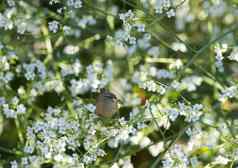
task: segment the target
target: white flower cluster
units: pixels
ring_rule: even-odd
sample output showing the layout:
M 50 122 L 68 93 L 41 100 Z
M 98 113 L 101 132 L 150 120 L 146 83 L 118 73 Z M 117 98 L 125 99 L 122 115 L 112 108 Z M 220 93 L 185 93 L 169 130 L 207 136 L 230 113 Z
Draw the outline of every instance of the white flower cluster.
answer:
M 215 55 L 216 60 L 215 65 L 217 68 L 219 72 L 224 72 L 224 69 L 223 62 L 222 62 L 224 58 L 223 55 L 223 51 L 224 53 L 227 49 L 227 45 L 226 44 L 222 44 L 221 46 L 219 45 L 218 44 L 215 48 L 216 57 Z
M 108 39 L 113 42 L 114 42 L 120 46 L 124 51 L 125 49 L 127 53 L 130 57 L 132 55 L 139 49 L 146 51 L 148 54 L 154 57 L 158 57 L 159 53 L 159 47 L 157 46 L 152 46 L 151 42 L 151 34 L 145 31 L 145 25 L 140 19 L 132 10 L 128 10 L 126 13 L 122 13 L 118 15 L 123 24 L 123 28 L 116 31 L 114 35 L 114 37 L 108 36 Z
M 179 116 L 183 116 L 185 117 L 184 121 L 191 123 L 193 123 L 199 120 L 202 114 L 203 105 L 199 104 L 197 104 L 190 106 L 186 105 L 183 103 L 179 103 L 177 108 L 163 108 L 159 105 L 154 103 L 149 103 L 151 102 L 147 101 L 145 107 L 145 118 L 148 119 L 154 118 L 157 122 L 160 127 L 164 127 L 165 129 L 169 129 L 172 121 L 173 123 Z
M 185 44 L 180 42 L 174 42 L 173 44 L 172 42 L 172 47 L 174 51 L 180 51 L 184 53 L 187 52 L 187 48 Z
M 153 0 L 149 1 L 145 0 L 141 0 L 141 2 L 144 8 L 148 9 L 151 8 L 155 11 L 156 14 L 164 14 L 169 18 L 175 16 L 174 2 L 178 2 L 177 1 L 165 0 Z
M 196 91 L 197 87 L 201 85 L 203 80 L 202 77 L 197 76 L 193 75 L 194 76 L 189 76 L 182 79 L 180 85 L 181 85 L 180 88 L 184 88 L 188 91 L 190 92 L 195 91 Z
M 194 21 L 195 17 L 194 13 L 192 11 L 191 13 L 190 2 L 188 1 L 184 1 L 183 5 L 176 9 L 176 17 L 175 21 L 176 27 L 178 30 L 184 30 L 186 27 L 187 23 L 190 23 Z M 175 47 L 174 43 L 172 47 L 172 48 L 176 50 L 177 47 L 178 51 L 179 49 L 182 53 L 184 48 L 185 49 L 183 46 L 184 45 L 176 45 L 176 47 Z
M 170 0 L 156 0 L 155 3 L 155 11 L 157 14 L 161 14 L 165 11 L 166 13 L 169 18 L 175 16 L 175 11 L 174 9 L 170 9 L 172 6 L 172 4 Z
M 164 157 L 163 161 L 162 162 L 164 168 L 172 168 L 177 167 L 184 168 L 189 167 L 189 161 L 188 157 L 182 149 L 183 148 L 179 145 L 177 144 L 175 145 L 174 145 Z
M 145 118 L 149 120 L 152 119 L 156 120 L 156 123 L 157 121 L 159 127 L 162 127 L 166 129 L 169 129 L 171 124 L 169 121 L 169 118 L 167 113 L 163 111 L 159 105 L 154 103 L 152 103 L 148 101 L 147 101 L 145 105 L 145 113 L 144 111 Z
M 25 147 L 24 152 L 30 155 L 22 158 L 22 162 L 23 166 L 30 167 L 34 165 L 34 162 L 31 161 L 30 157 L 34 156 L 34 153 L 37 153 L 37 159 L 42 160 L 47 159 L 54 160 L 55 163 L 60 162 L 67 166 L 71 165 L 72 166 L 79 165 L 79 159 L 77 154 L 75 153 L 77 148 L 81 145 L 78 138 L 81 136 L 80 126 L 78 122 L 71 119 L 67 112 L 56 108 L 49 107 L 46 112 L 43 120 L 35 122 L 32 127 L 28 127 L 27 132 L 27 142 Z M 71 156 L 65 153 L 68 150 L 72 150 L 73 154 Z
M 154 57 L 158 57 L 158 56 L 160 52 L 160 51 L 159 47 L 158 47 L 154 46 L 156 47 L 151 47 L 148 51 L 148 53 L 149 55 Z
M 228 57 L 228 59 L 238 62 L 238 47 L 234 47 L 231 53 Z
M 35 84 L 37 85 L 33 85 L 33 89 L 37 90 L 37 92 L 42 94 L 46 92 L 49 92 L 54 90 L 56 93 L 60 93 L 64 91 L 65 89 L 63 82 L 61 80 L 53 79 L 52 80 L 48 80 L 45 82 L 41 84 L 41 82 L 37 83 Z
M 60 26 L 59 22 L 55 20 L 52 21 L 48 23 L 48 27 L 51 32 L 55 33 L 59 30 L 59 26 Z
M 127 157 L 128 158 L 122 159 L 121 159 L 116 163 L 113 164 L 111 168 L 134 168 L 133 163 L 132 165 L 131 159 Z
M 188 106 L 183 103 L 179 103 L 178 106 L 179 104 L 179 111 L 180 115 L 185 116 L 185 121 L 188 122 L 195 122 L 199 120 L 201 115 L 202 115 L 202 113 L 203 105 L 201 104 L 197 104 L 190 106 Z
M 39 25 L 40 19 L 33 19 L 30 17 L 28 17 L 36 11 L 32 9 L 34 8 L 28 8 L 27 14 L 23 14 L 18 11 L 15 4 L 16 4 L 16 2 L 12 0 L 8 0 L 8 5 L 9 3 L 10 8 L 6 8 L 3 13 L 0 13 L 0 28 L 4 28 L 4 30 L 10 30 L 14 29 L 15 26 L 17 30 L 17 33 L 22 34 L 26 33 L 24 32 L 28 32 L 34 34 L 35 34 L 39 33 L 39 29 L 40 29 Z M 22 1 L 21 3 L 19 3 L 21 7 L 26 7 L 26 3 L 25 5 Z
M 10 63 L 8 61 L 8 57 L 4 56 L 1 56 L 0 59 L 0 65 L 1 71 L 8 71 L 10 68 Z
M 90 65 L 86 68 L 87 78 L 83 79 L 75 80 L 77 79 L 73 79 L 70 81 L 71 87 L 70 85 L 71 94 L 74 96 L 79 95 L 77 94 L 82 94 L 90 90 L 91 89 L 95 92 L 96 90 L 102 86 L 104 86 L 104 81 L 99 80 L 97 76 L 99 75 L 96 75 L 102 73 L 101 65 L 99 64 L 98 64 L 94 66 L 92 65 Z
M 70 85 L 70 90 L 73 96 L 75 96 L 79 94 L 82 94 L 90 90 L 92 90 L 94 93 L 98 88 L 102 88 L 103 87 L 111 81 L 112 81 L 113 77 L 113 72 L 112 61 L 109 60 L 106 65 L 104 71 L 101 63 L 98 63 L 92 64 L 86 67 L 86 78 L 80 78 L 79 80 L 73 79 L 70 81 L 71 87 Z M 61 72 L 63 76 L 73 74 L 77 76 L 82 70 L 81 66 L 79 62 L 77 64 L 77 62 L 71 66 L 67 67 L 68 66 L 62 66 L 63 68 Z M 99 75 L 103 76 L 99 79 Z
M 230 163 L 231 160 L 221 155 L 220 155 L 216 157 L 212 163 L 214 165 L 227 165 L 229 161 Z
M 123 24 L 123 29 L 116 32 L 115 37 L 117 44 L 121 45 L 122 47 L 123 45 L 127 46 L 127 42 L 130 45 L 135 45 L 136 43 L 136 37 L 132 35 L 133 31 L 140 32 L 145 32 L 145 25 L 140 23 L 135 23 L 136 19 L 137 19 L 134 13 L 130 10 L 129 11 L 125 13 L 121 13 L 119 16 L 120 20 L 122 20 Z
M 228 99 L 231 98 L 236 97 L 238 94 L 238 90 L 237 86 L 234 85 L 234 86 L 229 87 L 223 90 L 222 91 L 220 95 L 219 94 L 219 99 L 222 103 L 223 102 Z
M 13 72 L 12 73 L 12 68 L 14 72 L 14 70 L 11 66 L 11 62 L 14 62 L 12 61 L 17 60 L 17 57 L 15 53 L 14 52 L 10 52 L 6 55 L 4 55 L 0 57 L 0 85 L 9 83 L 14 77 L 15 76 Z
M 77 9 L 82 7 L 82 1 L 80 0 L 67 0 L 67 6 L 74 8 L 76 8 Z
M 96 23 L 96 19 L 92 17 L 94 16 L 87 15 L 88 16 L 83 16 L 82 18 L 78 20 L 77 18 L 76 21 L 76 22 L 79 27 L 83 29 L 87 28 L 88 25 L 95 25 Z
M 214 0 L 191 4 L 189 0 L 141 0 L 128 2 L 124 8 L 115 1 L 102 0 L 90 2 L 79 0 L 53 0 L 38 3 L 27 1 L 7 0 L 0 3 L 0 111 L 0 134 L 13 130 L 15 136 L 8 135 L 1 138 L 0 153 L 10 153 L 0 159 L 0 167 L 5 163 L 14 168 L 52 167 L 57 168 L 66 167 L 75 168 L 94 167 L 133 168 L 134 157 L 137 159 L 137 149 L 148 149 L 154 158 L 161 152 L 162 162 L 156 166 L 185 168 L 186 167 L 205 167 L 221 165 L 230 166 L 238 161 L 237 152 L 232 150 L 236 142 L 231 135 L 236 135 L 236 120 L 232 121 L 228 118 L 224 123 L 222 116 L 217 117 L 213 109 L 214 96 L 210 95 L 211 101 L 208 101 L 206 120 L 201 120 L 203 113 L 203 105 L 177 102 L 182 98 L 183 92 L 187 93 L 187 97 L 204 99 L 210 93 L 194 92 L 203 84 L 203 80 L 209 84 L 209 75 L 196 77 L 197 71 L 191 68 L 183 73 L 184 78 L 178 80 L 175 72 L 182 67 L 183 62 L 188 62 L 188 58 L 179 56 L 188 51 L 192 53 L 196 46 L 201 46 L 202 52 L 219 41 L 229 42 L 229 46 L 235 46 L 235 32 L 233 25 L 237 19 L 237 10 L 224 0 Z M 95 97 L 99 88 L 105 88 L 116 93 L 120 101 L 118 114 L 109 119 L 96 115 Z M 223 62 L 226 57 L 227 44 L 218 44 L 215 48 L 215 65 L 218 71 L 224 72 Z M 238 87 L 234 81 L 234 85 L 220 91 L 219 100 L 223 102 L 230 98 L 236 98 L 238 94 Z M 189 126 L 186 133 L 189 138 L 185 140 L 179 137 L 180 133 L 185 133 L 172 130 L 180 121 Z M 192 157 L 189 163 L 188 154 L 200 154 L 204 146 L 211 151 L 208 158 L 204 155 Z M 227 59 L 238 61 L 238 47 L 234 47 Z M 12 149 L 4 144 L 8 137 L 17 148 Z M 166 146 L 178 140 L 180 144 L 185 144 L 186 148 L 178 145 Z M 49 47 L 55 58 L 48 62 Z M 106 41 L 109 31 L 112 36 L 113 41 Z M 202 67 L 204 62 L 199 56 L 197 63 Z M 161 137 L 153 134 L 161 128 Z M 165 26 L 161 25 L 156 19 L 163 19 Z M 236 63 L 232 64 L 232 70 L 237 71 Z M 166 18 L 174 17 L 172 22 L 166 22 Z M 113 161 L 112 165 L 107 165 L 108 158 Z M 124 13 L 118 14 L 128 8 L 132 9 Z M 209 26 L 201 26 L 205 22 L 209 22 Z M 167 27 L 176 34 L 168 33 Z M 203 39 L 216 39 L 209 42 Z M 7 163 L 9 159 L 17 160 Z M 155 38 L 156 33 L 161 38 Z M 220 149 L 227 147 L 227 151 Z
M 200 127 L 195 125 L 193 128 L 191 127 L 186 130 L 186 134 L 191 138 L 192 138 L 202 133 L 202 131 Z
M 187 90 L 189 92 L 196 91 L 198 86 L 200 86 L 201 85 L 203 81 L 202 77 L 193 75 L 191 76 L 189 76 L 182 79 L 181 82 L 177 82 L 179 81 L 174 80 L 170 85 L 171 88 L 179 91 L 183 90 Z
M 166 88 L 163 86 L 159 85 L 152 80 L 148 81 L 147 81 L 141 84 L 140 87 L 151 92 L 156 92 L 162 95 L 166 92 Z
M 20 101 L 18 97 L 14 97 L 14 99 L 13 97 L 9 103 L 6 103 L 5 99 L 3 97 L 0 103 L 0 108 L 2 108 L 3 114 L 4 114 L 6 118 L 14 118 L 16 119 L 18 115 L 21 115 L 26 113 L 26 109 L 25 105 L 20 103 Z
M 139 85 L 143 88 L 143 87 L 150 88 L 150 84 L 152 88 L 148 90 L 153 90 L 156 88 L 154 86 L 157 84 L 151 84 L 155 82 L 151 81 L 150 82 L 151 77 L 155 78 L 155 80 L 166 79 L 173 79 L 175 76 L 174 72 L 164 69 L 158 69 L 157 67 L 153 66 L 149 66 L 149 67 L 142 65 L 141 65 L 139 69 L 133 73 L 132 79 L 133 83 L 135 83 Z M 160 85 L 161 89 L 166 85 L 161 84 L 163 85 Z M 153 87 L 154 89 L 152 89 Z M 147 81 L 149 82 L 146 82 Z
M 42 80 L 46 78 L 47 74 L 46 69 L 44 63 L 43 64 L 40 60 L 36 60 L 36 61 L 33 62 L 35 63 L 29 63 L 31 64 L 24 63 L 23 65 L 23 69 L 27 72 L 24 75 L 27 80 L 33 80 L 37 77 L 38 77 Z
M 102 149 L 99 147 L 100 143 L 100 141 L 99 143 L 96 136 L 97 128 L 91 124 L 93 124 L 94 123 L 89 123 L 86 127 L 88 130 L 88 132 L 86 136 L 85 137 L 83 144 L 84 147 L 87 152 L 83 157 L 82 161 L 87 165 L 92 163 L 96 161 L 98 157 L 102 157 L 106 155 L 106 152 Z
M 222 0 L 218 0 L 220 1 L 210 1 L 212 2 L 207 1 L 203 3 L 203 7 L 205 12 L 206 12 L 206 15 L 214 17 L 220 17 L 225 15 L 226 10 L 232 10 L 228 8 L 227 9 L 227 5 L 226 1 Z
M 120 145 L 118 144 L 128 144 L 130 142 L 131 138 L 137 131 L 137 129 L 132 126 L 128 125 L 128 122 L 123 119 L 125 118 L 121 118 L 120 120 L 119 118 L 119 121 L 123 127 L 118 129 L 115 129 L 111 132 L 114 132 L 114 135 L 112 135 L 108 142 L 108 146 L 111 148 L 116 148 Z
M 61 74 L 63 78 L 69 75 L 73 75 L 78 76 L 79 74 L 82 70 L 82 66 L 79 60 L 77 59 L 76 59 L 73 64 L 62 64 L 60 65 L 61 69 Z
M 156 77 L 157 75 L 157 79 L 161 79 L 162 78 L 167 79 L 171 79 L 175 77 L 174 73 L 169 71 L 165 69 L 159 69 L 157 72 Z
M 0 28 L 4 28 L 6 30 L 11 30 L 13 27 L 13 23 L 10 18 L 11 18 L 12 14 L 11 16 L 10 8 L 9 11 L 5 11 L 5 13 L 4 14 L 0 13 Z

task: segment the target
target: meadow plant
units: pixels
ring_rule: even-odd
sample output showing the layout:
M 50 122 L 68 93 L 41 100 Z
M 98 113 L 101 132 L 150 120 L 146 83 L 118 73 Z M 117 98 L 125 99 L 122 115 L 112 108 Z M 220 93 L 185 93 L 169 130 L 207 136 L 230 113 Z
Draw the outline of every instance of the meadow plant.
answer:
M 189 168 L 238 167 L 238 58 L 238 0 L 90 0 L 1 0 L 0 5 L 0 167 L 23 168 L 84 168 L 88 167 L 115 168 Z M 118 111 L 111 119 L 96 115 L 96 98 L 102 88 L 113 92 L 118 100 Z

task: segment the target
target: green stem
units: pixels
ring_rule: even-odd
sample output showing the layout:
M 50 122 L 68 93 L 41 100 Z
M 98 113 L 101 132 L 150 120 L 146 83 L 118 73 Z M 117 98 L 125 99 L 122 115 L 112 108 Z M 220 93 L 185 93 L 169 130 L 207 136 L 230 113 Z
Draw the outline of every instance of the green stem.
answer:
M 17 118 L 13 121 L 15 121 L 15 123 L 18 135 L 19 139 L 21 144 L 24 144 L 24 141 L 23 134 L 20 127 L 19 119 Z
M 45 43 L 47 52 L 47 56 L 44 62 L 46 64 L 53 59 L 53 49 L 51 41 L 49 34 L 48 28 L 44 25 L 44 27 L 43 25 L 41 29 L 43 34 L 43 35 L 45 39 Z
M 0 146 L 0 150 L 1 152 L 9 154 L 14 155 L 22 156 L 24 154 L 20 151 L 13 151 L 7 148 Z
M 173 141 L 171 141 L 163 152 L 163 153 L 160 154 L 150 167 L 151 168 L 156 168 L 159 166 L 157 166 L 160 161 L 161 161 L 163 157 L 167 152 L 168 150 L 169 152 L 169 150 L 177 141 L 184 133 L 186 130 L 190 125 L 190 124 L 188 125 L 181 130 L 178 134 Z
M 177 78 L 180 78 L 182 74 L 185 70 L 186 69 L 194 62 L 197 57 L 198 57 L 211 46 L 211 45 L 225 37 L 227 35 L 235 31 L 236 29 L 237 31 L 238 25 L 238 24 L 235 24 L 234 26 L 224 33 L 214 39 L 209 42 L 208 43 L 208 44 L 204 46 L 196 52 L 196 53 L 184 67 L 184 68 L 179 71 Z

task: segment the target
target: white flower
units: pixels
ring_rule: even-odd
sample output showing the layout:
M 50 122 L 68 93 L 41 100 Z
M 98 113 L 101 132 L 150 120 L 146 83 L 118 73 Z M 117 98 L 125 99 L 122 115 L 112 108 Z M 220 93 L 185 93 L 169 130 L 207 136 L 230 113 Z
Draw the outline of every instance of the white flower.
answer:
M 84 29 L 88 26 L 86 25 L 95 25 L 96 24 L 96 20 L 92 17 L 94 16 L 89 16 L 91 15 L 87 16 L 82 16 L 84 17 L 77 22 L 78 26 Z
M 190 161 L 191 164 L 193 168 L 198 167 L 199 163 L 197 157 L 195 156 L 191 158 Z
M 49 22 L 48 25 L 50 31 L 54 33 L 56 33 L 58 31 L 59 27 L 59 22 L 54 20 L 54 21 Z
M 200 119 L 200 117 L 202 114 L 201 110 L 203 109 L 203 105 L 199 104 L 196 104 L 191 106 L 187 106 L 183 103 L 179 103 L 179 109 L 180 115 L 186 116 L 185 117 L 185 121 L 190 122 L 195 122 Z
M 223 55 L 223 51 L 224 53 L 227 49 L 227 45 L 225 44 L 220 45 L 222 46 L 218 45 L 216 46 L 215 49 L 216 57 L 215 55 L 216 60 L 215 64 L 218 69 L 220 72 L 224 72 L 223 62 L 222 62 L 224 58 Z
M 166 90 L 163 86 L 159 85 L 157 85 L 154 81 L 150 80 L 145 82 L 144 81 L 141 85 L 140 83 L 140 87 L 144 89 L 152 92 L 156 92 L 162 95 L 166 92 Z
M 227 165 L 228 162 L 230 162 L 230 159 L 227 158 L 220 155 L 215 158 L 215 159 L 212 163 L 212 164 L 217 165 L 217 164 L 222 165 Z
M 72 31 L 71 27 L 67 26 L 64 25 L 63 28 L 63 32 L 67 35 L 71 35 L 72 33 Z
M 153 145 L 152 144 L 149 148 L 148 147 L 149 151 L 153 157 L 155 157 L 164 150 L 164 142 L 160 142 L 158 143 L 157 143 Z
M 165 168 L 170 168 L 179 167 L 184 168 L 188 167 L 189 163 L 188 157 L 186 155 L 182 149 L 180 145 L 175 144 L 169 151 L 169 152 L 166 153 L 163 162 L 162 160 L 163 166 Z
M 186 52 L 187 50 L 187 48 L 185 44 L 183 43 L 178 42 L 174 42 L 173 44 L 172 42 L 172 46 L 173 50 L 177 51 Z
M 236 97 L 238 93 L 238 89 L 237 86 L 232 86 L 227 88 L 223 90 L 222 91 L 220 95 L 219 94 L 219 99 L 222 103 L 223 102 L 228 99 L 231 98 L 235 97 L 235 95 Z
M 138 133 L 130 138 L 130 142 L 134 145 L 138 145 L 141 140 L 143 137 L 144 136 L 142 132 L 138 132 Z
M 104 73 L 107 81 L 112 81 L 113 79 L 113 65 L 111 60 L 110 59 L 107 63 Z
M 201 77 L 197 76 L 188 76 L 190 77 L 186 77 L 182 79 L 181 83 L 189 92 L 194 91 L 197 89 L 197 86 L 200 86 L 203 80 Z
M 177 59 L 169 65 L 169 69 L 180 69 L 183 65 L 182 61 L 179 59 Z
M 198 135 L 201 135 L 201 128 L 197 126 L 196 126 L 192 128 L 190 127 L 186 130 L 186 134 L 192 138 Z
M 142 140 L 141 139 L 139 146 L 140 144 L 140 148 L 144 148 L 150 145 L 152 142 L 148 137 L 143 137 Z
M 150 42 L 150 38 L 151 40 L 150 35 L 149 36 L 147 32 L 146 35 L 145 33 L 141 39 L 140 37 L 137 41 L 139 49 L 140 48 L 144 50 L 148 49 L 151 45 Z M 160 54 L 156 51 L 154 51 L 156 55 Z M 153 54 L 152 52 L 151 55 Z
M 58 1 L 60 0 L 50 0 L 49 4 L 52 5 L 60 2 Z
M 170 79 L 174 78 L 175 75 L 171 72 L 167 70 L 163 69 L 161 69 L 157 71 L 156 77 L 159 79 L 163 78 L 166 79 Z
M 24 105 L 22 104 L 18 105 L 17 108 L 16 113 L 19 114 L 24 114 L 26 111 L 26 109 Z
M 4 97 L 0 97 L 0 105 L 1 107 L 4 103 L 5 105 L 5 101 L 6 102 Z
M 134 168 L 134 167 L 130 160 L 128 159 L 124 161 L 122 167 L 123 168 Z
M 15 1 L 13 0 L 7 0 L 7 2 L 10 7 L 14 7 L 15 5 Z
M 118 164 L 116 163 L 115 163 L 110 167 L 113 168 L 120 168 Z
M 64 160 L 64 156 L 62 154 L 58 154 L 54 156 L 54 160 L 58 162 L 63 161 Z
M 4 46 L 0 41 L 0 50 L 4 48 Z M 1 56 L 1 58 L 2 58 L 2 57 Z
M 135 24 L 134 26 L 136 27 L 138 32 L 145 32 L 145 25 L 143 24 Z
M 15 160 L 10 162 L 11 166 L 11 168 L 18 168 L 18 165 L 16 161 Z
M 175 16 L 175 12 L 174 9 L 171 9 L 167 12 L 166 13 L 168 17 L 169 18 Z
M 3 111 L 4 115 L 8 118 L 16 118 L 17 116 L 16 112 L 12 109 L 10 109 L 8 104 L 4 104 L 3 107 Z
M 172 109 L 168 109 L 167 112 L 169 116 L 169 118 L 171 121 L 175 121 L 176 119 L 179 115 L 179 111 L 175 108 L 170 108 Z
M 156 3 L 152 5 L 156 6 L 153 8 L 155 8 L 155 12 L 159 14 L 162 14 L 163 12 L 164 11 L 171 7 L 172 5 L 171 1 L 169 0 L 155 0 L 154 3 Z M 174 10 L 170 9 L 172 10 L 170 10 L 167 12 L 167 16 L 170 17 L 175 15 Z
M 34 80 L 34 79 L 36 76 L 37 74 L 41 79 L 45 79 L 46 77 L 46 72 L 47 74 L 46 69 L 44 63 L 43 64 L 40 60 L 36 60 L 34 63 L 28 64 L 23 64 L 23 68 L 24 68 L 26 72 L 25 74 L 25 78 L 28 80 Z
M 67 55 L 72 55 L 77 53 L 79 51 L 79 47 L 77 46 L 71 45 L 67 45 L 64 49 L 64 53 L 69 54 Z
M 237 47 L 233 48 L 233 49 L 231 53 L 228 57 L 230 60 L 234 60 L 234 61 L 238 62 L 238 47 Z
M 70 81 L 71 87 L 70 85 L 70 89 L 72 96 L 76 96 L 76 95 L 85 93 L 86 92 L 90 89 L 90 85 L 88 80 L 78 80 L 78 81 L 74 79 Z
M 149 91 L 156 92 L 157 88 L 157 85 L 154 81 L 150 80 L 151 81 L 147 81 L 144 83 L 143 84 L 142 88 L 145 89 L 147 89 Z
M 128 19 L 132 19 L 134 17 L 134 13 L 130 10 L 129 10 L 125 13 L 123 13 L 119 14 L 119 18 L 123 21 L 124 24 L 127 20 Z
M 74 63 L 72 69 L 73 67 L 74 73 L 76 76 L 82 71 L 82 66 L 79 60 L 77 58 L 76 61 Z
M 11 30 L 13 27 L 13 23 L 9 18 L 5 16 L 0 13 L 0 28 L 4 28 L 6 30 Z
M 67 0 L 67 5 L 70 7 L 76 8 L 77 9 L 82 7 L 82 1 L 80 0 Z
M 159 47 L 153 46 L 155 47 L 151 47 L 148 51 L 148 54 L 154 57 L 158 57 L 160 53 L 160 51 Z
M 108 143 L 107 143 L 110 148 L 117 148 L 119 146 L 119 142 L 117 138 L 111 138 L 113 139 L 109 139 Z

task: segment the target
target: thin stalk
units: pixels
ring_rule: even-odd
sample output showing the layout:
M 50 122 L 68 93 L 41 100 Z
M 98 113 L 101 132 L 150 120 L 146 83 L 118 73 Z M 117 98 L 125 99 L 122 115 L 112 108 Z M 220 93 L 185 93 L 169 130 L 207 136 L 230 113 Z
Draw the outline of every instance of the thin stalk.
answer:
M 208 43 L 208 44 L 204 46 L 196 52 L 196 53 L 184 67 L 183 70 L 182 68 L 178 74 L 177 78 L 180 78 L 182 74 L 185 70 L 186 69 L 194 62 L 197 57 L 198 57 L 211 46 L 211 45 L 225 37 L 227 35 L 235 31 L 236 29 L 237 31 L 238 25 L 238 24 L 235 24 L 234 26 L 224 33 L 214 39 L 209 42 Z
M 4 147 L 0 146 L 0 150 L 1 152 L 9 154 L 14 155 L 22 156 L 24 154 L 20 151 L 14 151 Z
M 172 146 L 176 143 L 179 138 L 180 140 L 180 138 L 184 133 L 186 130 L 190 125 L 188 125 L 182 129 L 178 134 L 173 141 L 171 141 L 163 152 L 164 153 L 160 153 L 162 154 L 157 157 L 157 158 L 150 167 L 151 168 L 156 168 L 159 166 L 157 166 L 160 161 L 161 161 L 163 157 Z
M 45 39 L 45 43 L 47 52 L 47 56 L 45 60 L 44 61 L 45 65 L 46 64 L 53 59 L 53 49 L 51 41 L 49 34 L 48 28 L 44 25 L 44 27 L 43 25 L 41 29 L 43 34 L 43 35 Z
M 165 140 L 165 136 L 160 127 L 154 115 L 150 109 L 150 112 L 154 122 L 156 125 L 163 139 L 163 142 Z
M 23 134 L 20 127 L 20 123 L 18 118 L 17 118 L 13 121 L 15 121 L 15 123 L 18 135 L 20 143 L 23 144 L 24 142 Z

